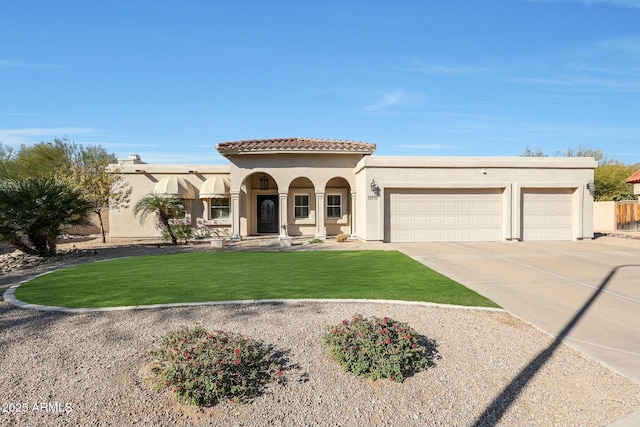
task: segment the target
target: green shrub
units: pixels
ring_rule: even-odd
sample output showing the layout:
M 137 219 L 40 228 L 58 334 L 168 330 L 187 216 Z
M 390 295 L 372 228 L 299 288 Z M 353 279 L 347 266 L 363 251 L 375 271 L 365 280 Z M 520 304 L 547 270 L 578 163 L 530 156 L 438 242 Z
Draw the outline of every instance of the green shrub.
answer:
M 435 350 L 422 343 L 415 331 L 407 325 L 386 317 L 382 319 L 376 318 L 366 319 L 361 315 L 355 315 L 351 321 L 343 320 L 339 325 L 327 328 L 324 338 L 325 343 L 329 345 L 331 353 L 346 371 L 362 376 L 366 376 L 374 380 L 385 378 L 398 382 L 403 382 L 406 376 L 423 369 L 431 364 L 431 356 Z
M 192 328 L 185 327 L 169 333 L 161 339 L 158 347 L 151 354 L 153 358 L 152 369 L 160 389 L 170 389 L 179 401 L 204 406 L 211 406 L 224 399 L 230 399 L 234 401 L 245 401 L 257 395 L 269 381 L 282 381 L 282 367 L 279 360 L 270 347 L 258 341 L 236 334 L 219 331 L 210 334 L 201 326 L 197 325 Z
M 189 243 L 193 238 L 194 234 L 194 230 L 188 225 L 177 224 L 179 225 L 171 225 L 172 231 L 177 240 L 181 241 L 185 244 Z M 167 229 L 162 229 L 161 231 L 162 239 L 166 241 L 170 241 L 171 237 Z

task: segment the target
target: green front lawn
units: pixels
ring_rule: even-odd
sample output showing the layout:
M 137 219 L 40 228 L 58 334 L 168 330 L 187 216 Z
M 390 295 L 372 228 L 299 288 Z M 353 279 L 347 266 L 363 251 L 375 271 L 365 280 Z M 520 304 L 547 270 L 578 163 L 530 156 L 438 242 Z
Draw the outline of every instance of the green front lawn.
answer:
M 239 300 L 327 298 L 388 299 L 431 302 L 457 305 L 497 307 L 495 303 L 450 279 L 435 272 L 409 257 L 396 251 L 313 251 L 309 252 L 213 252 L 136 257 L 87 264 L 60 270 L 36 278 L 18 288 L 14 295 L 20 300 L 35 304 L 80 308 L 142 305 L 170 303 Z

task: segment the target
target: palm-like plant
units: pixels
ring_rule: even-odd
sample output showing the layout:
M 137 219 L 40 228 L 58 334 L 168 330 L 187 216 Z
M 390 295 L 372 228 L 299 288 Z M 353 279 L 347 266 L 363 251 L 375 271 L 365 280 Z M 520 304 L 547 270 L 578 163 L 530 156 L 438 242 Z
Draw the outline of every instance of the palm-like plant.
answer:
M 156 218 L 156 226 L 160 229 L 166 231 L 171 238 L 172 244 L 177 245 L 177 239 L 171 227 L 170 220 L 179 217 L 184 211 L 184 204 L 182 200 L 174 196 L 170 196 L 156 193 L 149 193 L 137 202 L 134 207 L 135 215 L 140 215 L 140 220 L 142 224 L 148 215 L 154 214 Z
M 0 242 L 5 242 L 26 253 L 34 255 L 47 256 L 55 255 L 58 238 L 63 234 L 63 225 L 89 225 L 88 216 L 91 204 L 82 197 L 80 191 L 54 178 L 41 178 L 7 179 L 0 182 Z

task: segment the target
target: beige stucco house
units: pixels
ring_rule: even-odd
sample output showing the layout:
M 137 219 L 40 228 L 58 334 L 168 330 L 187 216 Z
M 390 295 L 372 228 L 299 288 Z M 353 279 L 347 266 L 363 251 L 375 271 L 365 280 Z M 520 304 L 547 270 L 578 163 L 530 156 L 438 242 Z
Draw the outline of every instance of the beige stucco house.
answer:
M 404 242 L 456 241 L 561 240 L 575 240 L 593 237 L 593 199 L 589 189 L 597 162 L 590 158 L 481 157 L 389 157 L 373 155 L 376 146 L 369 143 L 303 138 L 290 138 L 219 143 L 216 148 L 230 162 L 225 165 L 164 165 L 144 163 L 136 154 L 119 161 L 118 168 L 133 189 L 131 206 L 149 192 L 172 194 L 184 199 L 187 210 L 182 222 L 201 229 L 211 228 L 233 240 L 255 235 L 294 236 L 309 236 L 321 239 L 343 233 L 365 241 Z M 115 238 L 156 237 L 160 234 L 151 220 L 141 225 L 132 208 L 110 212 L 110 236 Z

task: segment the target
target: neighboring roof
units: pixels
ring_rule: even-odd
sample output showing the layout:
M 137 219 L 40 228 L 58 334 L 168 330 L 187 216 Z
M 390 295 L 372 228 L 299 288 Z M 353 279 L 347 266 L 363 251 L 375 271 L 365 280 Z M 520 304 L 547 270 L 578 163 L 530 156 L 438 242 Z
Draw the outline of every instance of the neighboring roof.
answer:
M 372 154 L 377 145 L 368 143 L 351 141 L 307 138 L 282 138 L 276 139 L 249 140 L 219 143 L 215 147 L 222 155 L 237 154 L 274 153 L 342 153 L 365 154 Z
M 627 183 L 636 184 L 640 184 L 640 169 L 636 170 L 631 176 L 629 176 L 626 180 Z

